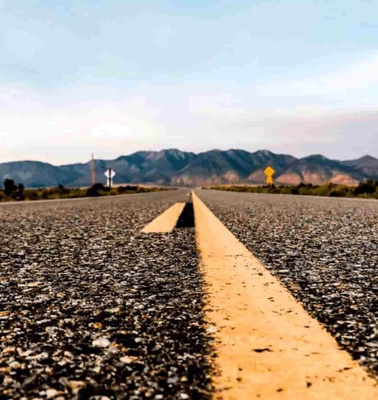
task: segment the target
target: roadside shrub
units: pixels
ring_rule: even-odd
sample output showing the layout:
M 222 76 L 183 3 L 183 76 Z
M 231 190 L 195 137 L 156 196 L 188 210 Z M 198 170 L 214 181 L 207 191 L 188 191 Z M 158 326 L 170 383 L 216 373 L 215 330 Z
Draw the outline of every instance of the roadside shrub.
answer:
M 25 193 L 25 199 L 28 200 L 32 200 L 30 201 L 37 200 L 38 200 L 38 191 L 36 190 L 26 190 Z
M 297 186 L 293 186 L 295 187 L 291 187 L 290 192 L 291 190 L 291 194 L 296 195 L 300 194 L 299 193 L 299 190 Z
M 11 194 L 11 198 L 14 200 L 18 201 L 22 201 L 25 200 L 25 196 L 23 191 L 17 190 L 15 191 Z
M 117 189 L 118 193 L 134 192 L 138 191 L 138 186 L 136 185 L 127 185 L 123 186 L 118 186 Z
M 98 190 L 94 187 L 94 185 L 92 186 L 91 187 L 87 189 L 86 196 L 91 197 L 96 197 L 100 196 L 100 194 Z
M 107 188 L 101 183 L 94 183 L 96 184 L 92 185 L 92 189 L 93 188 L 98 191 L 103 191 Z
M 40 194 L 40 198 L 43 199 L 48 199 L 49 195 L 48 191 L 46 190 L 42 190 L 42 192 Z
M 366 180 L 362 180 L 364 181 L 360 182 L 359 185 L 355 188 L 354 193 L 356 195 L 362 195 L 366 194 L 371 195 L 375 192 L 378 187 L 378 182 L 370 179 Z
M 101 183 L 97 183 L 89 188 L 88 189 L 80 188 L 66 188 L 62 185 L 52 188 L 28 189 L 24 189 L 24 184 L 15 185 L 14 181 L 9 179 L 6 184 L 7 188 L 12 191 L 11 195 L 7 195 L 4 191 L 0 190 L 0 201 L 7 201 L 14 200 L 18 201 L 27 200 L 41 200 L 67 198 L 93 197 L 113 195 L 117 195 L 121 193 L 151 192 L 158 191 L 173 190 L 171 189 L 155 187 L 157 188 L 150 188 L 140 187 L 136 185 L 130 185 L 122 186 L 120 190 L 116 187 L 110 188 L 105 186 Z
M 65 186 L 61 184 L 56 188 L 53 190 L 58 193 L 61 198 L 67 197 L 70 193 L 70 189 L 63 187 Z
M 267 193 L 282 194 L 305 195 L 340 197 L 354 197 L 356 196 L 369 198 L 378 198 L 378 182 L 370 180 L 361 182 L 359 186 L 355 188 L 344 185 L 332 183 L 328 183 L 321 186 L 317 185 L 301 183 L 297 185 L 285 186 L 266 185 L 260 186 L 244 185 L 246 186 L 218 186 L 212 187 L 210 189 L 252 193 Z
M 100 196 L 101 192 L 100 194 L 101 191 L 104 192 L 106 188 L 105 187 L 102 183 L 96 183 L 87 189 L 86 196 L 91 197 L 96 197 Z
M 6 178 L 4 181 L 4 192 L 7 196 L 11 196 L 11 194 L 17 190 L 17 187 L 13 179 Z

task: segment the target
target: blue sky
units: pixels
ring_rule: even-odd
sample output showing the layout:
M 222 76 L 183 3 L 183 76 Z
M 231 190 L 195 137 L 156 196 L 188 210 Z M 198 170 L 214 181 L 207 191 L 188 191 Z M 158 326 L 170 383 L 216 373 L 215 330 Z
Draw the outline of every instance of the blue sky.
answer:
M 252 151 L 264 148 L 297 156 L 320 153 L 332 158 L 347 159 L 369 154 L 378 157 L 378 2 L 358 0 L 214 1 L 138 1 L 0 0 L 0 161 L 36 159 L 58 164 L 88 160 L 91 152 L 98 158 L 112 158 L 139 150 L 174 147 L 197 152 L 217 148 L 241 148 Z

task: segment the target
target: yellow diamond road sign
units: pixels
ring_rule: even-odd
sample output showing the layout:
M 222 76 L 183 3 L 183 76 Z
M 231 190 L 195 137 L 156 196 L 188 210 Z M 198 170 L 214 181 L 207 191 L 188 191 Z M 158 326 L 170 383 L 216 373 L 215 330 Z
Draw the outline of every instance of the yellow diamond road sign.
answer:
M 272 177 L 274 175 L 275 171 L 271 166 L 268 166 L 264 171 L 265 175 L 268 176 Z
M 266 183 L 269 185 L 273 184 L 273 178 L 272 178 L 275 172 L 275 170 L 270 166 L 268 166 L 264 171 L 264 172 L 266 176 Z

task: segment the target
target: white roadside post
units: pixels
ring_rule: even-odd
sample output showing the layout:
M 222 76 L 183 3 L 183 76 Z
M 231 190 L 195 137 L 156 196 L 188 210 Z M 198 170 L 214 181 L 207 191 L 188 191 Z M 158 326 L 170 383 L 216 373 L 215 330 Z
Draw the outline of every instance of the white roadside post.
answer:
M 113 181 L 113 179 L 116 174 L 110 167 L 105 171 L 105 175 L 107 179 L 107 185 L 110 189 L 111 188 Z

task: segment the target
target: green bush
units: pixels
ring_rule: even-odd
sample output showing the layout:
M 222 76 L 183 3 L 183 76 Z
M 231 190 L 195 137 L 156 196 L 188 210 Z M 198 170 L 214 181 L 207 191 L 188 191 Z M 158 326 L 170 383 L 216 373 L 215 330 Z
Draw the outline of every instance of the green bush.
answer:
M 15 192 L 17 189 L 17 187 L 13 179 L 6 178 L 4 181 L 4 192 L 7 196 L 11 196 L 13 192 Z
M 91 186 L 91 187 L 87 189 L 86 196 L 91 197 L 96 197 L 100 196 L 99 190 L 94 186 L 96 185 Z
M 39 196 L 38 195 L 38 191 L 36 190 L 26 190 L 25 193 L 25 199 L 31 201 L 38 200 Z
M 370 179 L 366 180 L 361 181 L 359 184 L 355 189 L 354 192 L 355 195 L 373 195 L 377 189 L 378 187 L 378 182 Z
M 369 198 L 378 198 L 378 182 L 369 180 L 360 183 L 358 187 L 355 188 L 344 185 L 329 183 L 319 186 L 317 185 L 301 183 L 297 185 L 279 186 L 272 185 L 270 186 L 265 185 L 261 186 L 218 186 L 212 187 L 209 189 L 253 193 L 266 193 L 281 194 L 304 195 L 339 197 L 356 197 L 356 196 Z
M 118 186 L 117 189 L 118 193 L 134 192 L 138 191 L 139 187 L 136 185 L 128 185 L 124 186 Z

